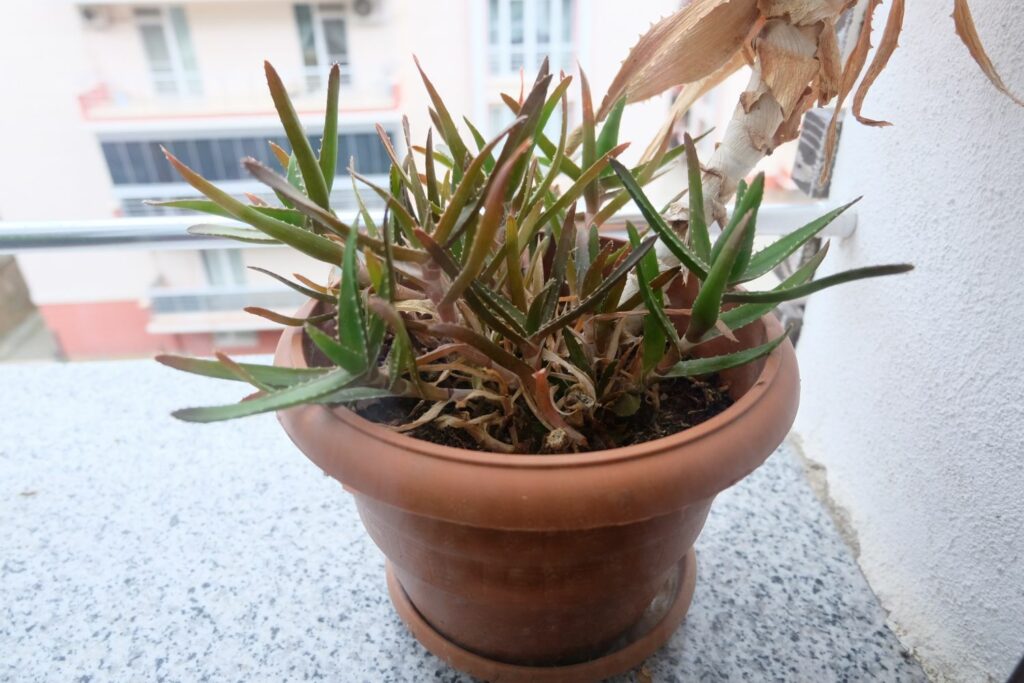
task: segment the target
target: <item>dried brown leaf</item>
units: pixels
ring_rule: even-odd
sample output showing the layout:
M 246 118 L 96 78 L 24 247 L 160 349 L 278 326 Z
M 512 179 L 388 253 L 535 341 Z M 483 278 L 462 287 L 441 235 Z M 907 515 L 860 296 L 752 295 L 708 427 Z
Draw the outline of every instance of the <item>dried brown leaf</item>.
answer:
M 833 112 L 826 135 L 825 152 L 819 183 L 823 185 L 829 180 L 837 140 L 838 123 L 843 103 L 847 95 L 852 89 L 859 75 L 863 69 L 870 47 L 870 38 L 873 15 L 882 0 L 868 0 L 862 25 L 855 46 L 847 60 L 843 72 Z
M 817 55 L 820 65 L 818 81 L 819 99 L 819 104 L 823 105 L 832 99 L 838 93 L 842 72 L 842 63 L 834 21 L 825 21 L 818 42 L 818 50 Z
M 765 18 L 785 18 L 794 25 L 809 26 L 829 19 L 833 19 L 850 7 L 856 4 L 856 0 L 758 0 L 758 7 Z
M 810 83 L 818 74 L 820 67 L 816 54 L 818 46 L 816 27 L 796 27 L 782 20 L 769 20 L 761 36 L 755 43 L 755 49 L 759 57 L 762 80 L 782 109 L 783 119 L 788 119 L 793 113 Z
M 972 57 L 995 87 L 1018 105 L 1024 106 L 1024 101 L 1010 91 L 993 65 L 984 48 L 975 26 L 967 0 L 954 0 L 954 10 L 952 16 L 957 34 L 968 49 Z
M 893 0 L 893 4 L 890 9 L 883 35 L 876 52 L 854 96 L 852 107 L 852 113 L 861 124 L 880 127 L 892 125 L 889 121 L 871 119 L 863 116 L 861 112 L 863 102 L 871 86 L 886 66 L 893 53 L 898 46 L 898 39 L 902 29 L 905 10 L 904 5 L 904 0 Z
M 413 430 L 435 420 L 448 405 L 450 401 L 439 401 L 435 403 L 419 417 L 412 421 L 396 426 L 392 427 L 393 430 L 399 432 L 405 432 Z
M 700 80 L 720 69 L 740 49 L 759 16 L 755 0 L 694 0 L 683 8 L 653 25 L 631 50 L 608 90 L 598 112 L 598 120 L 603 119 L 617 100 L 624 94 L 629 102 L 642 101 L 675 86 Z
M 746 60 L 742 52 L 736 51 L 728 61 L 715 71 L 702 79 L 683 85 L 676 97 L 670 109 L 669 114 L 658 133 L 652 140 L 641 157 L 641 162 L 646 162 L 663 154 L 671 139 L 675 127 L 694 103 L 704 95 L 738 70 L 746 65 Z

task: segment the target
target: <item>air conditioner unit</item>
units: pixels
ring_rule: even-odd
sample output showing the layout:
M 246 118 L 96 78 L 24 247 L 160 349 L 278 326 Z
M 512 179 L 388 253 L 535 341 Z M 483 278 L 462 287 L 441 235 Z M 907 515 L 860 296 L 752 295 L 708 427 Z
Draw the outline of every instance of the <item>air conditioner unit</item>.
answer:
M 79 8 L 79 12 L 83 22 L 87 28 L 95 30 L 103 30 L 111 26 L 114 20 L 112 8 L 108 6 L 92 5 L 84 5 Z
M 350 7 L 354 19 L 364 23 L 378 23 L 384 19 L 384 0 L 352 0 Z

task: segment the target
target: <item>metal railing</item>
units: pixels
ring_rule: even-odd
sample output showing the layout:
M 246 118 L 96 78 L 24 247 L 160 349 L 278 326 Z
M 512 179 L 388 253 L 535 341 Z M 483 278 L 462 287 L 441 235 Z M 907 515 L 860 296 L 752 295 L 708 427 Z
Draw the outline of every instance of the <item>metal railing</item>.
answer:
M 148 297 L 152 314 L 166 314 L 235 311 L 254 305 L 273 310 L 293 311 L 303 304 L 306 299 L 303 295 L 288 289 L 268 289 L 245 285 L 236 286 L 213 286 L 197 288 L 156 288 L 149 290 Z
M 152 217 L 148 216 L 99 220 L 62 221 L 16 221 L 0 222 L 0 254 L 48 250 L 71 250 L 99 248 L 169 249 L 199 249 L 248 248 L 260 245 L 209 237 L 197 237 L 187 233 L 187 228 L 196 223 L 238 225 L 233 221 L 209 217 L 181 216 Z M 815 219 L 835 207 L 826 201 L 795 204 L 767 204 L 761 207 L 758 216 L 758 235 L 769 236 L 785 234 Z M 855 232 L 857 220 L 855 209 L 851 208 L 839 216 L 821 232 L 821 237 L 847 238 Z M 643 218 L 622 213 L 614 219 L 618 223 L 628 219 L 641 224 Z M 354 220 L 355 216 L 341 216 L 343 220 Z

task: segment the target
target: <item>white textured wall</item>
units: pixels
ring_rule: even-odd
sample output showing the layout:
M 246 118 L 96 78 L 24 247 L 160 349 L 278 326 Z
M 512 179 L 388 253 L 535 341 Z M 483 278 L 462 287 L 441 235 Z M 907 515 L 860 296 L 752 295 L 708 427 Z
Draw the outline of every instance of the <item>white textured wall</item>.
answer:
M 848 510 L 861 547 L 860 564 L 899 634 L 937 680 L 1004 681 L 1024 651 L 1024 365 L 1020 349 L 1024 326 L 1024 221 L 1019 193 L 1024 185 L 1024 109 L 1014 107 L 985 80 L 954 34 L 947 2 L 910 2 L 900 48 L 869 98 L 864 113 L 894 121 L 892 129 L 865 129 L 849 122 L 842 140 L 833 194 L 840 199 L 863 194 L 858 233 L 828 255 L 831 269 L 912 259 L 918 270 L 906 276 L 848 286 L 813 296 L 799 350 L 803 383 L 803 403 L 796 427 L 809 457 L 826 465 L 833 498 Z M 1002 0 L 972 0 L 975 18 L 995 63 L 1018 93 L 1024 91 L 1024 11 Z

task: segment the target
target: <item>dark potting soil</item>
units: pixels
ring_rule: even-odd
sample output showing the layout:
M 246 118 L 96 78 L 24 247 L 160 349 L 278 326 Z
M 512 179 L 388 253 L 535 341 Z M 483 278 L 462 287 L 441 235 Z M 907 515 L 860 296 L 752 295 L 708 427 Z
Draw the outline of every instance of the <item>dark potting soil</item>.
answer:
M 627 446 L 665 437 L 695 426 L 721 413 L 733 403 L 723 382 L 716 374 L 703 379 L 679 378 L 664 380 L 657 385 L 657 392 L 651 391 L 640 408 L 633 415 L 621 417 L 609 410 L 598 416 L 592 429 L 582 430 L 589 443 L 589 450 L 600 450 Z M 376 423 L 394 426 L 410 423 L 430 408 L 430 403 L 413 398 L 389 397 L 347 406 L 364 418 Z M 462 429 L 446 428 L 431 422 L 404 433 L 409 436 L 437 444 L 484 452 L 489 451 Z M 307 336 L 303 334 L 303 348 L 308 365 L 315 367 L 328 367 L 332 364 Z M 533 437 L 519 433 L 519 441 L 537 445 L 529 452 L 540 452 L 543 439 L 543 431 Z M 333 337 L 336 327 L 336 320 L 327 320 L 318 325 Z M 512 441 L 501 434 L 492 435 L 506 442 Z M 454 406 L 449 406 L 442 412 L 455 412 Z M 389 346 L 389 340 L 385 340 L 385 347 Z
M 684 378 L 665 380 L 658 385 L 658 406 L 651 405 L 653 399 L 629 417 L 620 417 L 608 410 L 599 421 L 601 432 L 583 430 L 591 446 L 585 450 L 599 450 L 627 446 L 669 436 L 699 424 L 721 413 L 733 403 L 725 387 L 721 386 L 717 375 L 703 381 Z M 359 415 L 373 422 L 395 426 L 411 422 L 424 413 L 431 405 L 415 398 L 396 398 L 381 399 L 350 407 Z M 404 433 L 410 436 L 437 444 L 486 452 L 487 450 L 462 429 L 440 427 L 432 422 Z

